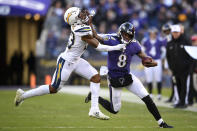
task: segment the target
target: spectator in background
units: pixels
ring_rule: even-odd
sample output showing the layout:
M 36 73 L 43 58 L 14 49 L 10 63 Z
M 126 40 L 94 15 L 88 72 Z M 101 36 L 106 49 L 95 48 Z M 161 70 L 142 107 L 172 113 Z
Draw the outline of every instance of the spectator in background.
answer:
M 106 22 L 104 21 L 102 21 L 99 26 L 98 32 L 102 34 L 106 33 Z
M 118 30 L 118 25 L 115 23 L 113 23 L 110 30 L 109 29 L 108 33 L 116 33 Z
M 170 78 L 171 80 L 171 90 L 172 88 L 170 98 L 165 102 L 169 103 L 167 102 L 172 102 L 174 97 L 174 89 L 176 85 L 175 78 L 174 76 L 171 76 L 172 75 L 170 70 L 169 69 L 168 63 L 166 58 L 165 57 L 164 64 L 164 68 L 163 66 L 164 70 L 164 73 L 169 75 L 172 77 Z M 162 26 L 162 38 L 166 43 L 167 46 L 167 42 L 171 41 L 172 38 L 170 25 L 168 24 L 166 24 Z
M 112 23 L 117 23 L 116 18 L 117 16 L 115 11 L 111 9 L 107 11 L 106 14 L 106 24 L 111 26 L 107 26 L 107 30 L 110 30 Z
M 172 39 L 170 25 L 168 24 L 164 24 L 162 27 L 162 36 L 165 41 L 166 39 L 166 42 L 168 42 Z
M 23 53 L 21 50 L 19 53 L 18 61 L 17 62 L 17 85 L 23 85 L 23 76 L 24 66 Z
M 188 55 L 184 49 L 184 45 L 191 45 L 190 41 L 187 40 L 183 34 L 181 34 L 181 29 L 179 25 L 172 25 L 171 28 L 172 35 L 172 39 L 171 41 L 167 43 L 167 58 L 169 67 L 175 77 L 178 93 L 178 97 L 176 102 L 174 106 L 176 108 L 186 108 L 189 103 L 188 98 L 190 88 L 191 80 L 191 76 L 193 69 L 193 61 L 189 55 Z M 176 89 L 175 92 L 176 94 Z
M 192 6 L 193 4 L 193 12 L 190 23 L 191 27 L 194 27 L 194 31 L 197 32 L 197 0 L 194 0 Z
M 57 13 L 53 12 L 55 11 L 53 10 L 50 16 L 48 16 L 45 22 L 44 26 L 45 28 L 50 30 L 57 31 L 61 30 L 61 26 L 62 26 L 61 22 L 61 18 L 55 14 Z
M 105 4 L 106 6 L 106 0 L 99 0 L 99 2 L 96 12 L 95 17 L 94 15 L 93 20 L 96 26 L 98 26 L 100 22 L 106 19 L 106 14 L 107 10 Z
M 145 72 L 146 81 L 148 85 L 148 89 L 151 97 L 153 97 L 152 95 L 152 91 L 154 79 L 157 83 L 157 87 L 158 91 L 157 99 L 160 100 L 161 100 L 162 81 L 162 60 L 165 56 L 165 54 L 166 52 L 164 43 L 158 37 L 158 32 L 157 28 L 153 27 L 149 29 L 149 37 L 144 39 L 142 42 L 142 44 L 145 49 L 145 53 L 149 56 L 151 57 L 158 63 L 156 67 L 145 68 L 144 70 Z
M 165 6 L 161 6 L 159 9 L 158 13 L 157 14 L 157 22 L 158 20 L 157 24 L 159 28 L 160 27 L 166 23 L 167 21 L 166 22 L 167 18 L 166 20 L 167 15 L 166 17 L 167 13 L 166 14 L 167 10 Z
M 17 85 L 17 71 L 18 67 L 16 66 L 18 66 L 19 54 L 17 51 L 15 51 L 11 58 L 10 67 L 12 71 L 11 72 L 11 84 L 13 85 Z
M 129 14 L 130 16 L 129 12 L 131 12 L 131 11 L 128 6 L 129 6 L 129 4 L 126 0 L 122 0 L 118 2 L 118 10 L 117 11 L 118 17 L 117 21 L 119 25 L 123 22 L 125 22 L 129 20 Z
M 89 7 L 86 7 L 90 13 L 92 11 L 96 12 L 97 7 L 95 1 L 96 0 L 90 0 L 89 6 L 88 4 L 87 6 Z
M 147 28 L 148 20 L 148 12 L 146 11 L 144 6 L 142 4 L 142 7 L 139 11 L 139 17 L 141 20 L 145 28 L 146 26 Z
M 105 7 L 107 10 L 112 9 L 116 9 L 117 7 L 116 0 L 107 0 L 105 4 Z M 124 1 L 125 0 L 123 0 L 123 1 Z
M 54 12 L 57 16 L 61 17 L 64 12 L 63 12 L 61 0 L 60 2 L 59 0 L 55 2 L 54 11 Z
M 186 33 L 185 32 L 185 28 L 184 25 L 180 24 L 179 24 L 181 32 L 180 30 L 181 35 L 182 34 Z
M 46 43 L 46 48 L 47 46 L 46 51 L 46 53 L 48 58 L 55 58 L 57 54 L 56 51 L 57 50 L 53 50 L 56 48 L 57 44 L 58 37 L 56 36 L 54 31 L 49 31 Z
M 56 49 L 58 52 L 58 54 L 65 50 L 65 45 L 67 45 L 67 43 L 69 39 L 70 38 L 66 36 L 69 36 L 70 32 L 70 30 L 66 28 L 63 28 L 61 32 L 61 34 L 57 41 L 57 49 Z
M 197 34 L 193 35 L 191 38 L 192 42 L 192 46 L 197 46 Z
M 194 89 L 193 92 L 194 90 L 193 97 L 194 97 L 196 102 L 197 102 L 197 60 L 195 60 L 194 68 L 193 79 L 193 85 Z M 197 35 L 193 35 L 191 38 L 192 42 L 192 45 L 197 47 Z
M 36 65 L 36 59 L 34 54 L 32 50 L 29 54 L 28 58 L 27 58 L 26 62 L 28 66 L 28 82 L 30 85 L 30 78 L 31 74 L 34 74 L 35 76 L 36 72 L 36 67 L 35 69 Z
M 145 33 L 141 31 L 144 31 L 142 30 L 144 26 L 143 23 L 142 19 L 139 18 L 139 14 L 136 10 L 135 12 L 133 12 L 130 18 L 129 22 L 131 22 L 135 27 L 136 35 L 137 39 L 141 39 L 140 36 L 143 36 L 141 35 Z
M 87 8 L 88 11 L 94 10 L 96 13 L 93 19 L 93 21 L 98 28 L 102 20 L 106 22 L 106 33 L 111 32 L 113 23 L 117 24 L 118 26 L 123 22 L 128 20 L 135 25 L 136 29 L 136 33 L 137 39 L 141 40 L 143 37 L 147 27 L 155 26 L 159 29 L 165 23 L 181 23 L 187 28 L 191 28 L 187 31 L 186 35 L 190 36 L 190 33 L 197 32 L 197 18 L 196 14 L 197 6 L 197 0 L 192 1 L 188 1 L 184 0 L 185 1 L 169 0 L 161 0 L 157 1 L 153 0 L 135 1 L 127 0 L 118 0 L 120 1 L 114 0 L 75 0 L 71 1 L 67 0 L 53 0 L 55 1 L 52 8 L 50 15 L 48 15 L 45 25 L 50 30 L 55 31 L 55 34 L 58 34 L 57 37 L 61 37 L 61 31 L 62 27 L 65 28 L 69 27 L 65 23 L 63 19 L 59 17 L 63 11 L 63 7 L 67 8 L 73 6 L 78 6 L 83 8 Z M 188 26 L 191 25 L 191 27 Z
M 11 59 L 11 61 L 10 66 L 12 70 L 11 81 L 12 81 L 11 84 L 14 85 L 23 85 L 22 80 L 23 82 L 23 72 L 24 68 L 23 53 L 21 52 L 15 51 Z

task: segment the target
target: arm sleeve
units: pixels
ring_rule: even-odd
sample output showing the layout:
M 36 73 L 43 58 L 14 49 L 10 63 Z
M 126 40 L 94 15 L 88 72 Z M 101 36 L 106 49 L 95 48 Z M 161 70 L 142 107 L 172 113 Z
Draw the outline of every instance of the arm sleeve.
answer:
M 161 41 L 163 47 L 164 45 L 166 48 L 167 44 L 167 39 L 163 39 L 165 40 Z
M 142 48 L 138 40 L 137 42 L 136 40 L 135 44 L 135 48 L 136 54 L 137 54 L 142 51 Z
M 166 40 L 161 40 L 159 41 L 161 45 L 160 44 L 161 52 L 161 58 L 164 59 L 166 55 L 166 50 L 167 40 L 165 39 Z
M 108 51 L 106 52 L 110 51 L 119 50 L 125 48 L 126 45 L 120 44 L 113 46 L 104 45 L 99 43 L 99 44 L 96 49 L 96 50 L 101 51 Z
M 166 55 L 166 48 L 163 46 L 161 46 L 161 59 L 164 59 Z
M 102 37 L 104 41 L 103 40 L 104 43 L 102 44 L 107 45 L 112 45 L 111 38 L 111 36 L 106 34 L 100 34 L 98 35 Z

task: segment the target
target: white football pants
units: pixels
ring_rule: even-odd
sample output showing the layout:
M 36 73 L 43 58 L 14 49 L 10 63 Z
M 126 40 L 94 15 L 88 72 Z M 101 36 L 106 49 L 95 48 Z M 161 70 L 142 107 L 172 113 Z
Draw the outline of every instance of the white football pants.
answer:
M 59 58 L 58 56 L 57 63 L 57 67 L 55 72 L 53 76 L 52 83 L 51 82 L 52 87 L 53 87 L 59 90 L 61 86 L 62 85 L 67 81 L 70 76 L 72 72 L 74 72 L 79 75 L 89 80 L 95 75 L 98 74 L 97 70 L 93 67 L 85 60 L 81 58 L 75 63 L 72 63 L 65 60 L 61 57 L 61 54 Z
M 147 91 L 141 82 L 135 75 L 131 74 L 132 75 L 133 83 L 125 87 L 127 89 L 131 92 L 133 93 L 141 99 L 148 95 L 148 92 Z M 111 86 L 110 87 L 109 79 L 108 82 L 110 90 L 110 99 L 113 105 L 114 111 L 116 111 L 116 112 L 120 110 L 121 106 L 121 96 L 122 88 L 115 88 Z
M 159 60 L 154 60 L 159 64 L 155 67 L 148 67 L 150 68 L 145 67 L 144 72 L 145 70 L 145 75 L 146 81 L 147 83 L 151 83 L 155 80 L 157 82 L 161 82 L 162 78 L 162 62 L 159 58 Z

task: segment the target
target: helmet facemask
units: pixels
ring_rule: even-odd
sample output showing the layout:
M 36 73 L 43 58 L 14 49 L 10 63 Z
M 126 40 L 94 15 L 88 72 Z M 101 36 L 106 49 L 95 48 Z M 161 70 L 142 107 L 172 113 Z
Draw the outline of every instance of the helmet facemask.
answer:
M 121 41 L 124 43 L 128 44 L 132 41 L 134 36 L 133 35 L 123 31 L 120 32 L 121 36 Z

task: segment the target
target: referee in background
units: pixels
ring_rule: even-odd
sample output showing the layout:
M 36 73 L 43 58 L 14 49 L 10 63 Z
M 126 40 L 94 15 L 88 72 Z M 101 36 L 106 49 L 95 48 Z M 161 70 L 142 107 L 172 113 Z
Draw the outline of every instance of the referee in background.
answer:
M 185 45 L 191 45 L 191 42 L 186 38 L 184 34 L 181 33 L 181 30 L 180 25 L 173 25 L 171 26 L 172 40 L 167 43 L 167 53 L 166 55 L 169 66 L 170 69 L 175 77 L 175 81 L 177 86 L 177 90 L 175 90 L 175 94 L 176 100 L 174 107 L 177 108 L 186 108 L 189 103 L 188 100 L 188 98 L 190 90 L 191 82 L 192 78 L 193 66 L 194 61 L 192 59 L 187 53 L 184 48 Z

